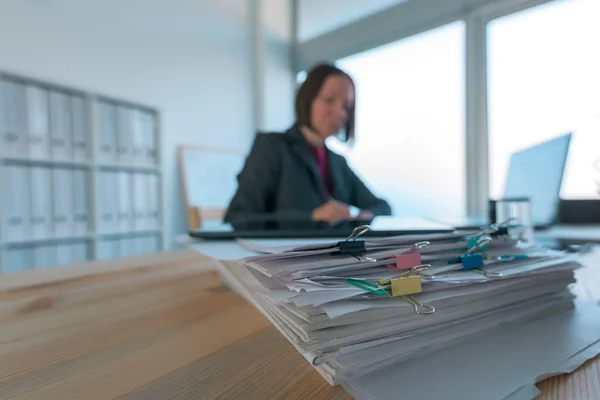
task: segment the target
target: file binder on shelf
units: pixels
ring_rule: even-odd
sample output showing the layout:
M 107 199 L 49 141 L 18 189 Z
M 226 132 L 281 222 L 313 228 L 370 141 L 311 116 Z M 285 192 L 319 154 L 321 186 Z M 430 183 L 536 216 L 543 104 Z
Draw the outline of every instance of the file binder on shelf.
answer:
M 2 267 L 0 274 L 5 273 L 13 273 L 22 272 L 31 269 L 33 266 L 33 253 L 29 247 L 9 247 L 1 252 L 2 261 L 1 263 Z
M 138 239 L 134 237 L 132 238 L 121 238 L 120 241 L 121 257 L 128 257 L 138 255 L 136 246 L 137 244 L 136 239 Z
M 142 111 L 142 124 L 143 136 L 145 144 L 145 154 L 143 159 L 146 164 L 154 165 L 157 161 L 156 131 L 156 125 L 155 116 L 151 113 L 146 111 Z
M 67 265 L 72 263 L 72 251 L 71 244 L 64 243 L 60 243 L 55 246 L 56 256 L 56 265 Z
M 1 136 L 0 145 L 0 153 L 6 156 L 19 157 L 24 157 L 28 154 L 27 147 L 27 131 L 26 98 L 25 85 L 17 81 L 5 79 L 0 79 L 0 132 Z
M 53 217 L 54 234 L 58 237 L 69 237 L 74 235 L 74 204 L 73 181 L 73 170 L 62 168 L 54 168 L 52 171 L 53 203 L 54 212 Z
M 132 215 L 133 206 L 132 201 L 132 183 L 131 174 L 127 172 L 120 172 L 116 175 L 118 186 L 118 210 L 117 215 L 118 223 L 117 230 L 125 232 L 133 230 Z
M 63 160 L 73 160 L 73 148 L 71 96 L 69 94 L 54 90 L 50 92 L 50 116 L 52 139 L 52 155 L 54 159 Z
M 159 202 L 158 175 L 148 174 L 146 176 L 146 186 L 148 199 L 147 202 L 148 207 L 147 210 L 147 225 L 148 229 L 156 229 L 158 226 L 159 217 L 159 213 L 158 206 Z
M 88 242 L 74 242 L 70 243 L 59 243 L 56 247 L 56 265 L 66 265 L 85 262 L 85 261 L 89 260 L 89 246 Z
M 48 200 L 52 198 L 52 191 L 51 187 L 52 181 L 52 169 L 43 167 L 30 167 L 31 214 L 30 225 L 31 223 L 31 238 L 38 239 L 48 238 L 53 236 L 53 217 L 52 202 Z
M 73 172 L 73 184 L 74 206 L 74 214 L 73 212 L 74 220 L 74 234 L 77 235 L 88 234 L 90 225 L 90 219 L 89 215 L 90 211 L 90 205 L 88 199 L 89 190 L 88 185 L 89 179 L 87 178 L 88 172 L 84 170 L 74 169 Z
M 30 209 L 29 178 L 29 171 L 27 167 L 19 165 L 7 165 L 2 168 L 3 174 L 3 188 L 2 192 L 3 196 L 2 223 L 2 236 L 4 241 L 9 243 L 21 241 L 27 239 L 31 233 L 30 228 Z
M 118 126 L 117 133 L 118 131 L 117 140 L 117 158 L 119 163 L 124 164 L 129 164 L 133 162 L 133 150 L 132 148 L 133 134 L 132 130 L 134 121 L 133 119 L 134 115 L 132 110 L 128 107 L 124 106 L 119 106 L 117 109 Z
M 144 237 L 142 243 L 143 243 L 142 248 L 143 249 L 141 254 L 151 254 L 155 253 L 159 251 L 160 247 L 159 237 L 155 235 L 151 235 L 153 236 Z
M 98 252 L 97 259 L 111 259 L 120 257 L 121 255 L 120 241 L 115 239 L 110 239 L 104 238 L 99 241 L 98 246 Z
M 90 251 L 88 242 L 81 242 L 77 243 L 70 244 L 71 250 L 71 263 L 81 263 L 86 261 L 90 259 Z
M 131 142 L 133 163 L 138 164 L 146 164 L 146 143 L 144 127 L 144 117 L 145 119 L 144 111 L 137 109 L 131 109 Z
M 142 255 L 147 253 L 146 250 L 146 238 L 142 236 L 143 237 L 138 237 L 130 239 L 130 245 L 132 250 L 132 255 Z
M 88 122 L 88 114 L 85 97 L 75 95 L 71 97 L 72 102 L 71 106 L 72 112 L 73 154 L 75 161 L 84 161 L 88 159 L 90 155 L 90 144 Z
M 99 192 L 101 201 L 100 205 L 100 228 L 101 232 L 109 233 L 117 231 L 119 227 L 118 222 L 118 205 L 119 198 L 118 189 L 119 189 L 117 180 L 114 172 L 110 171 L 102 171 L 100 175 L 98 192 Z
M 45 245 L 38 245 L 33 248 L 33 269 L 39 269 L 56 266 L 57 264 L 57 260 L 56 245 Z
M 142 173 L 136 173 L 132 175 L 133 183 L 133 223 L 135 231 L 142 231 L 149 228 L 149 201 L 147 189 L 146 190 L 147 175 Z
M 117 117 L 116 106 L 112 104 L 102 101 L 98 101 L 98 128 L 100 147 L 99 151 L 100 159 L 104 162 L 111 162 L 113 163 L 117 161 Z
M 28 141 L 29 156 L 33 158 L 49 159 L 51 154 L 50 147 L 51 142 L 50 133 L 49 102 L 49 96 L 47 90 L 41 87 L 32 85 L 28 85 L 26 89 L 28 124 L 28 130 L 29 134 Z

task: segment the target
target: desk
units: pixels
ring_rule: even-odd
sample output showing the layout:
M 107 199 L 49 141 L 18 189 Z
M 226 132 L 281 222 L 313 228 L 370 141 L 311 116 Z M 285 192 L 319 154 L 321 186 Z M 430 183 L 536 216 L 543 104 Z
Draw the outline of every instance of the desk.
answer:
M 330 387 L 267 321 L 261 314 L 221 283 L 216 272 L 208 270 L 212 262 L 188 250 L 107 262 L 97 262 L 63 269 L 41 271 L 0 278 L 0 399 L 106 399 L 120 397 L 127 399 L 324 399 L 350 399 L 342 387 Z M 600 356 L 570 375 L 552 378 L 539 384 L 545 399 L 590 399 L 600 393 Z M 595 287 L 578 287 L 579 293 L 585 296 L 600 295 L 600 276 L 595 275 Z M 597 275 L 599 268 L 591 272 Z

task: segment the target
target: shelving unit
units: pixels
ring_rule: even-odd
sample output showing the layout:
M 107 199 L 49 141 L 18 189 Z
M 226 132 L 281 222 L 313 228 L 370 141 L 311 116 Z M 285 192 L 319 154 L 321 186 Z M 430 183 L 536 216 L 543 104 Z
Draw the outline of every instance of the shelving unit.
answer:
M 138 165 L 113 164 L 100 163 L 99 168 L 103 170 L 119 170 L 135 172 L 147 172 L 156 174 L 160 174 L 162 172 L 158 166 Z
M 164 249 L 165 241 L 163 227 L 161 154 L 158 112 L 150 107 L 0 71 L 0 273 L 92 260 L 148 253 Z
M 90 168 L 92 167 L 92 163 L 88 161 L 61 160 L 46 159 L 36 158 L 16 157 L 12 156 L 2 156 L 4 162 L 14 164 L 27 165 L 36 166 L 34 165 L 45 166 L 60 166 L 69 167 Z
M 2 248 L 25 246 L 30 246 L 46 244 L 52 244 L 69 242 L 82 241 L 88 241 L 93 239 L 94 235 L 90 233 L 86 234 L 50 237 L 25 239 L 21 240 L 6 241 L 1 244 Z

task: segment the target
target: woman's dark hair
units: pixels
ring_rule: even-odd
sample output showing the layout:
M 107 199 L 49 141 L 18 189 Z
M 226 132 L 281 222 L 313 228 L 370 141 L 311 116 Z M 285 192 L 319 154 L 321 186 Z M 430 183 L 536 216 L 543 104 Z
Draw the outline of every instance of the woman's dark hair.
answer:
M 333 75 L 342 76 L 346 78 L 350 81 L 354 91 L 355 92 L 355 87 L 354 82 L 348 74 L 340 69 L 330 64 L 323 63 L 315 66 L 308 73 L 305 80 L 301 85 L 296 94 L 295 105 L 296 122 L 300 125 L 304 125 L 313 129 L 310 123 L 311 107 L 313 101 L 318 94 L 327 77 Z M 345 128 L 344 136 L 339 138 L 347 142 L 354 138 L 355 118 L 355 103 L 356 93 L 354 92 L 354 97 L 348 111 L 348 119 Z

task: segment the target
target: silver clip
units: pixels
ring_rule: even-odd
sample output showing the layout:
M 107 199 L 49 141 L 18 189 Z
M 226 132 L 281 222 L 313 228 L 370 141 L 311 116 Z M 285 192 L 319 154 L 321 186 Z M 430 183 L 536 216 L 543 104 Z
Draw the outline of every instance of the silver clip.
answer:
M 422 249 L 430 245 L 430 242 L 428 241 L 422 241 L 414 244 L 411 250 L 409 250 L 409 253 L 411 253 Z
M 430 264 L 423 264 L 416 266 L 405 272 L 399 275 L 398 277 L 401 277 L 409 275 L 418 275 L 422 272 L 427 270 L 432 267 L 431 266 Z
M 429 270 L 432 266 L 429 264 L 424 264 L 414 267 L 406 273 L 405 273 L 399 276 L 404 276 L 408 274 L 414 274 L 419 275 L 422 279 L 423 280 L 428 281 L 435 280 L 435 275 L 433 274 L 422 274 L 421 272 Z
M 435 280 L 436 278 L 434 274 L 420 274 L 423 280 Z M 422 267 L 426 267 L 426 268 L 419 270 L 419 272 L 427 270 L 432 266 L 429 264 L 423 264 L 423 265 L 415 267 L 416 268 Z
M 465 252 L 465 254 L 471 254 L 479 250 L 483 247 L 488 244 L 493 240 L 490 236 L 482 236 L 476 243 L 472 248 Z
M 420 303 L 411 295 L 405 295 L 407 296 L 402 296 L 402 298 L 413 306 L 416 314 L 422 315 L 435 313 L 436 309 L 432 306 L 424 305 Z
M 500 278 L 504 276 L 501 272 L 485 270 L 483 269 L 473 269 L 470 271 L 475 272 L 481 274 L 487 277 L 488 278 Z
M 499 228 L 506 227 L 510 226 L 510 224 L 516 221 L 517 221 L 517 219 L 513 217 L 504 221 L 494 224 Z
M 370 257 L 360 255 L 356 255 L 355 258 L 359 260 L 362 263 L 374 263 L 378 261 L 377 259 Z
M 370 226 L 368 225 L 362 225 L 353 229 L 352 233 L 348 237 L 345 241 L 353 241 L 364 234 L 370 230 Z
M 511 222 L 516 221 L 516 218 L 510 218 L 506 220 L 498 223 L 491 224 L 491 225 L 480 228 L 480 231 L 469 237 L 475 237 L 489 235 L 496 233 L 499 229 L 509 226 Z

